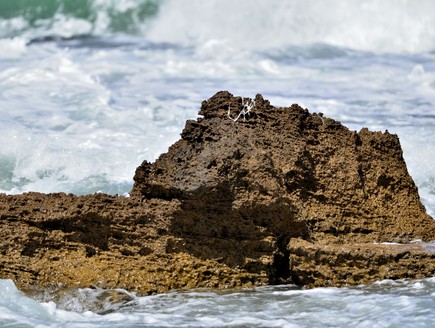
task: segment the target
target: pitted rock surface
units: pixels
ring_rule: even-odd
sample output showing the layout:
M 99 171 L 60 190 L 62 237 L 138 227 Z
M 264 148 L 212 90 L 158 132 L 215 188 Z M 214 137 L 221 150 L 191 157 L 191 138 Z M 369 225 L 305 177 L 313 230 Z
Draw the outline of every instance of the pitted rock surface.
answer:
M 50 286 L 123 288 L 149 293 L 178 289 L 200 287 L 224 288 L 281 283 L 295 283 L 310 286 L 334 286 L 367 283 L 386 278 L 418 278 L 432 276 L 435 272 L 435 252 L 430 246 L 410 241 L 435 241 L 435 221 L 426 214 L 415 185 L 407 170 L 398 137 L 387 132 L 351 131 L 339 122 L 295 105 L 285 108 L 272 106 L 259 95 L 252 99 L 236 97 L 227 92 L 220 92 L 203 103 L 197 120 L 187 121 L 180 139 L 153 163 L 144 162 L 137 168 L 130 197 L 99 195 L 78 196 L 59 194 L 0 195 L 0 235 L 1 241 L 0 278 L 12 278 L 21 288 Z M 392 241 L 403 245 L 380 244 Z

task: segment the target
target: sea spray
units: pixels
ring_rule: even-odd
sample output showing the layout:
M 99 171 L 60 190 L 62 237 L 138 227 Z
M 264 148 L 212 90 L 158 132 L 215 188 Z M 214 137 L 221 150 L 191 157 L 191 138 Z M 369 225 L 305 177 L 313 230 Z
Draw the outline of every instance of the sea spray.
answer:
M 281 49 L 288 45 L 302 45 L 324 43 L 338 47 L 379 52 L 422 52 L 434 50 L 435 32 L 432 27 L 435 22 L 434 3 L 429 0 L 416 2 L 390 0 L 381 2 L 373 0 L 343 2 L 338 0 L 323 2 L 312 0 L 283 1 L 279 0 L 255 1 L 246 1 L 216 0 L 203 2 L 197 1 L 190 2 L 172 1 L 162 3 L 159 13 L 159 17 L 155 20 L 146 34 L 148 38 L 154 41 L 187 44 L 203 43 L 212 40 L 222 40 L 228 42 L 228 46 L 244 49 Z

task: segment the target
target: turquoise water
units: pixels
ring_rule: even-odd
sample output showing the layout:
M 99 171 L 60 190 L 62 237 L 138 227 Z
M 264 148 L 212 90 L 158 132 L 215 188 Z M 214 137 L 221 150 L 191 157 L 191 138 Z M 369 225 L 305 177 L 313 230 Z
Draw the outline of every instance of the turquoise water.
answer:
M 9 1 L 5 0 L 0 2 L 0 37 L 17 37 L 26 36 L 32 39 L 40 39 L 54 37 L 70 37 L 100 33 L 130 33 L 139 34 L 145 23 L 157 14 L 159 7 L 159 1 L 153 0 L 121 1 L 63 0 L 21 0 Z
M 145 159 L 152 161 L 177 140 L 186 120 L 196 118 L 201 102 L 221 90 L 248 97 L 260 93 L 275 106 L 287 106 L 297 103 L 313 112 L 321 112 L 340 121 L 351 129 L 388 130 L 399 135 L 407 164 L 429 214 L 435 215 L 435 31 L 435 1 L 386 1 L 240 0 L 203 1 L 175 0 L 160 1 L 142 0 L 74 0 L 68 1 L 2 0 L 0 7 L 0 192 L 14 194 L 28 191 L 88 193 L 100 192 L 127 195 L 131 188 L 135 169 Z M 212 291 L 168 294 L 149 297 L 128 296 L 123 304 L 95 301 L 100 292 L 77 291 L 61 300 L 47 296 L 31 300 L 18 293 L 9 281 L 2 281 L 0 307 L 0 325 L 12 327 L 168 326 L 295 327 L 333 326 L 348 327 L 428 327 L 434 322 L 433 311 L 435 304 L 433 278 L 417 282 L 389 282 L 357 288 L 302 290 L 295 287 L 278 287 L 220 294 Z M 101 307 L 110 307 L 110 313 L 101 314 Z

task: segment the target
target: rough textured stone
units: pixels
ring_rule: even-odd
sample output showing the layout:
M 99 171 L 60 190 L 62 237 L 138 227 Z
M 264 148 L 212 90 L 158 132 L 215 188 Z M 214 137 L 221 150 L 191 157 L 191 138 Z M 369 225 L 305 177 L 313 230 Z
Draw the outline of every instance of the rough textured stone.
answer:
M 101 195 L 78 196 L 61 194 L 46 195 L 34 193 L 12 196 L 0 195 L 0 278 L 12 277 L 22 288 L 32 286 L 102 286 L 108 288 L 123 288 L 150 293 L 182 288 L 205 287 L 219 288 L 284 283 L 296 283 L 311 286 L 332 286 L 367 283 L 386 278 L 419 278 L 435 274 L 435 253 L 433 248 L 420 243 L 409 243 L 414 240 L 435 241 L 435 221 L 427 215 L 418 195 L 417 188 L 407 171 L 398 137 L 387 132 L 351 131 L 338 122 L 294 105 L 289 108 L 273 107 L 258 94 L 254 103 L 249 99 L 233 96 L 227 92 L 220 92 L 202 104 L 199 120 L 187 121 L 180 139 L 154 163 L 143 162 L 136 170 L 134 187 L 129 198 Z M 385 242 L 401 243 L 406 245 L 378 244 Z

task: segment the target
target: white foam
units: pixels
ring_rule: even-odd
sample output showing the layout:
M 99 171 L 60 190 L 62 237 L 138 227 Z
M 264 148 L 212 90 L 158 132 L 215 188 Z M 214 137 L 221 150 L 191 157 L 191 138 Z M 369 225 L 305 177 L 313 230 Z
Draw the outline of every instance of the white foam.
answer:
M 41 36 L 53 36 L 65 38 L 70 38 L 74 36 L 86 35 L 90 34 L 93 30 L 93 23 L 84 19 L 73 17 L 67 16 L 63 14 L 56 13 L 54 17 L 46 20 L 39 20 L 37 25 L 40 27 L 27 30 L 26 34 L 28 38 L 33 38 Z
M 9 19 L 0 19 L 0 38 L 10 38 L 10 36 L 16 34 L 16 31 L 20 31 L 24 30 L 29 27 L 29 25 L 27 21 L 24 17 L 20 16 Z
M 425 52 L 434 50 L 435 38 L 435 3 L 429 0 L 415 1 L 401 1 L 389 0 L 380 2 L 375 0 L 355 1 L 342 1 L 338 0 L 328 1 L 302 0 L 291 1 L 271 0 L 244 0 L 238 1 L 226 0 L 192 1 L 187 3 L 175 0 L 167 1 L 161 6 L 159 18 L 155 20 L 147 36 L 150 40 L 187 44 L 195 44 L 207 42 L 211 40 L 222 40 L 239 49 L 250 49 L 281 48 L 291 44 L 301 45 L 316 43 L 324 43 L 337 46 L 376 52 Z
M 0 39 L 0 59 L 10 59 L 19 58 L 23 56 L 26 52 L 27 50 L 27 40 L 24 38 L 16 37 L 14 38 Z
M 170 101 L 158 98 L 151 93 L 145 95 L 142 86 L 144 82 L 141 70 L 156 69 L 152 63 L 143 62 L 142 57 L 134 58 L 135 65 L 117 65 L 116 53 L 97 52 L 85 61 L 76 61 L 68 50 L 55 50 L 54 54 L 50 54 L 41 60 L 35 59 L 28 64 L 9 68 L 0 73 L 0 86 L 3 96 L 0 100 L 0 105 L 3 110 L 1 123 L 2 127 L 0 150 L 0 160 L 3 166 L 0 181 L 3 180 L 1 191 L 9 193 L 18 193 L 27 191 L 88 193 L 97 191 L 124 194 L 130 190 L 135 169 L 145 159 L 154 160 L 177 139 L 186 119 L 197 111 L 198 102 L 187 101 L 181 98 Z M 130 75 L 130 81 L 108 90 L 99 77 L 112 74 Z M 121 62 L 125 62 L 129 54 L 121 51 Z
M 31 326 L 52 327 L 104 327 L 110 325 L 122 325 L 126 326 L 145 325 L 164 327 L 243 326 L 282 327 L 345 326 L 370 327 L 377 326 L 398 326 L 402 324 L 415 327 L 426 326 L 434 320 L 432 291 L 434 287 L 434 277 L 416 281 L 385 281 L 369 286 L 361 286 L 349 288 L 321 288 L 304 290 L 293 286 L 271 286 L 243 291 L 226 291 L 221 293 L 208 291 L 177 292 L 141 297 L 119 290 L 115 291 L 128 296 L 124 301 L 111 304 L 109 297 L 105 300 L 105 291 L 98 289 L 87 289 L 72 291 L 68 294 L 63 295 L 60 303 L 56 304 L 51 301 L 37 302 L 22 295 L 10 280 L 0 280 L 0 324 L 7 323 L 12 325 L 19 323 Z M 109 312 L 100 316 L 97 311 Z

